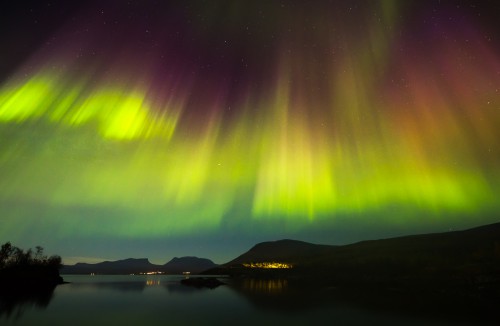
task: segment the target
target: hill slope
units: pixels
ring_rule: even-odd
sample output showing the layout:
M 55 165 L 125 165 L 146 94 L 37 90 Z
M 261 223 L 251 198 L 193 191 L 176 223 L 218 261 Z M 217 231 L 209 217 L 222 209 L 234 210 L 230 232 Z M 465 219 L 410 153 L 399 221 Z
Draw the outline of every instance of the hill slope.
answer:
M 169 274 L 180 274 L 184 272 L 189 272 L 192 274 L 197 274 L 204 271 L 218 266 L 209 259 L 204 258 L 192 257 L 183 257 L 179 258 L 175 256 L 171 261 L 167 262 L 160 270 Z
M 327 254 L 337 247 L 334 246 L 313 244 L 301 241 L 285 239 L 276 241 L 259 243 L 250 249 L 250 250 L 224 265 L 233 266 L 231 265 L 260 261 L 283 261 L 291 263 L 299 263 L 316 256 Z
M 478 288 L 493 285 L 497 288 L 500 281 L 500 223 L 497 223 L 462 231 L 417 235 L 386 239 L 366 241 L 342 246 L 325 246 L 290 240 L 260 243 L 239 257 L 208 272 L 215 274 L 284 277 L 319 279 L 328 284 L 402 284 L 414 286 L 448 286 L 460 285 Z M 290 264 L 293 268 L 283 269 L 261 268 L 258 263 L 275 262 Z

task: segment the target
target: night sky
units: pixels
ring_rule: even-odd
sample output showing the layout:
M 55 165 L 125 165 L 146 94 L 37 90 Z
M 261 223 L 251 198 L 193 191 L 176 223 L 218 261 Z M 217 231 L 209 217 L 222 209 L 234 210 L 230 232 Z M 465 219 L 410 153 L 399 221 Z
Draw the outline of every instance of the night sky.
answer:
M 290 238 L 318 243 L 337 244 L 416 233 L 455 230 L 500 221 L 500 1 L 488 1 L 382 1 L 117 1 L 41 1 L 3 0 L 0 9 L 0 240 L 25 248 L 41 245 L 51 254 L 60 254 L 66 263 L 148 256 L 153 263 L 164 263 L 175 256 L 196 255 L 222 264 L 262 241 Z

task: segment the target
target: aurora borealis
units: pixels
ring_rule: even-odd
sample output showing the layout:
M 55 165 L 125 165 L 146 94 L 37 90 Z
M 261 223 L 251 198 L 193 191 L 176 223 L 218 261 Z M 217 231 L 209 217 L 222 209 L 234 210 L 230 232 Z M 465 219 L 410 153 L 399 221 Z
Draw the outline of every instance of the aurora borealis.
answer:
M 170 256 L 187 254 L 210 257 L 221 263 L 258 241 L 288 238 L 335 244 L 391 235 L 438 231 L 499 221 L 500 206 L 500 29 L 497 22 L 500 8 L 494 1 L 96 1 L 78 5 L 58 1 L 38 2 L 19 1 L 1 15 L 16 14 L 2 22 L 9 44 L 3 44 L 0 75 L 0 239 L 24 246 L 42 245 L 64 256 L 120 258 L 137 255 L 164 261 Z

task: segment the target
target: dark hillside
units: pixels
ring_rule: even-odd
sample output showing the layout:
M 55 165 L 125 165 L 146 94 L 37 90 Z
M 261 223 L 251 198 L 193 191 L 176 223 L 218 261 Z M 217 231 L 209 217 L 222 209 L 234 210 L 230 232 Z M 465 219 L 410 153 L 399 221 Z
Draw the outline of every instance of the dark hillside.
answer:
M 312 280 L 335 286 L 371 286 L 449 289 L 460 292 L 479 291 L 481 295 L 498 297 L 500 293 L 500 222 L 463 231 L 417 235 L 386 239 L 366 241 L 342 246 L 334 246 L 316 245 L 299 241 L 285 240 L 258 244 L 247 252 L 235 259 L 207 273 L 266 277 L 290 277 L 294 279 Z M 270 262 L 291 264 L 293 268 L 267 268 Z
M 228 265 L 241 264 L 246 262 L 265 261 L 271 261 L 276 260 L 294 263 L 299 263 L 304 261 L 313 257 L 319 256 L 330 253 L 336 247 L 334 246 L 313 244 L 301 241 L 284 239 L 276 241 L 259 243 L 250 249 L 250 250 L 224 265 Z
M 181 274 L 184 272 L 189 272 L 192 274 L 197 274 L 206 270 L 217 267 L 218 266 L 209 259 L 194 257 L 175 257 L 164 265 L 163 265 L 161 270 L 169 274 Z

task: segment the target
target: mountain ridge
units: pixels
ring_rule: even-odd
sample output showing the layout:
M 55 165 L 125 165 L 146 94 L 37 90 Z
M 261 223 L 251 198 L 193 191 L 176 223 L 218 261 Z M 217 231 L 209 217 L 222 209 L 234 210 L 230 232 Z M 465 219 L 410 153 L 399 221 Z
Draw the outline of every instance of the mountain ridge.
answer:
M 180 274 L 184 272 L 188 272 L 196 274 L 208 269 L 218 266 L 209 259 L 192 256 L 176 257 L 162 265 L 152 264 L 148 258 L 129 258 L 113 261 L 105 261 L 97 263 L 83 263 L 79 262 L 73 265 L 62 265 L 61 274 L 134 274 L 152 272 L 159 272 L 169 274 Z

